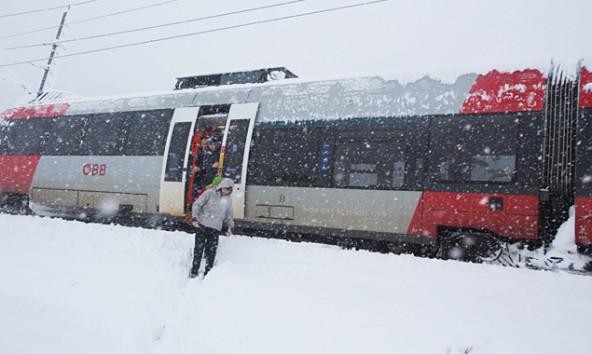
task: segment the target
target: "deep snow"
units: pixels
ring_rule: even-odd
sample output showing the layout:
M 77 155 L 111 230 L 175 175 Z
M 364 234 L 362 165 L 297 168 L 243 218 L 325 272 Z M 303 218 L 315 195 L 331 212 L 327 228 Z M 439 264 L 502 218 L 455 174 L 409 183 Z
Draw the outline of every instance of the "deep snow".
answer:
M 417 258 L 406 255 L 378 254 L 315 244 L 303 244 L 239 236 L 221 238 L 216 266 L 207 277 L 190 280 L 188 274 L 193 243 L 192 235 L 185 233 L 93 224 L 27 216 L 0 215 L 0 353 L 407 353 L 535 354 L 589 353 L 592 345 L 589 329 L 592 277 L 571 274 Z

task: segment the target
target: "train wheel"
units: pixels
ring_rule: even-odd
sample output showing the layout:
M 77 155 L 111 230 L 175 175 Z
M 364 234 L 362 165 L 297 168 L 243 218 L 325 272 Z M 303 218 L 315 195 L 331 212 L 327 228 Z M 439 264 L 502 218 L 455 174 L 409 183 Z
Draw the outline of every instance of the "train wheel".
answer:
M 499 258 L 502 244 L 493 236 L 485 233 L 474 233 L 452 232 L 440 237 L 440 245 L 438 251 L 438 258 L 445 259 L 456 260 L 475 263 L 482 263 L 487 260 Z
M 468 246 L 472 243 L 472 238 L 469 238 L 460 233 L 449 233 L 444 236 L 439 237 L 439 245 L 437 254 L 437 258 L 447 260 L 455 260 L 466 261 L 467 255 L 468 254 L 467 250 Z
M 490 248 L 487 254 L 479 256 L 483 262 L 489 264 L 495 264 L 504 266 L 515 267 L 519 267 L 522 260 L 521 254 L 516 250 L 516 247 L 507 243 L 496 240 L 497 242 L 495 246 Z
M 32 214 L 32 212 L 28 205 L 28 201 L 26 200 L 24 200 L 19 203 L 17 203 L 17 205 L 15 209 L 16 213 L 20 215 L 28 215 Z

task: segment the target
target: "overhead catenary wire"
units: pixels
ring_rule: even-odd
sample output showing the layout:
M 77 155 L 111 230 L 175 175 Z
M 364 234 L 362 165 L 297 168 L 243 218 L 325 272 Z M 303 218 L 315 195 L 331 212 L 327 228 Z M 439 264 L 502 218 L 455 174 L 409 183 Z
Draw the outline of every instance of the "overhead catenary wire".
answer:
M 75 21 L 68 23 L 68 27 L 76 24 L 88 22 L 106 18 L 120 15 L 128 13 L 142 10 L 150 8 L 164 5 L 175 2 L 181 1 L 183 0 L 167 0 L 159 3 L 148 5 L 143 6 L 120 11 L 108 14 Z M 10 35 L 0 36 L 0 39 L 4 39 L 16 37 L 25 35 L 44 31 L 58 28 L 60 26 L 50 26 L 48 27 L 40 28 L 33 30 L 11 34 Z M 92 0 L 97 1 L 99 0 Z
M 215 15 L 207 16 L 186 20 L 139 28 L 128 30 L 107 33 L 90 36 L 71 39 L 48 43 L 42 43 L 3 48 L 6 50 L 22 49 L 56 44 L 60 44 L 86 40 L 118 35 L 137 32 L 153 29 L 161 28 L 190 23 L 207 20 L 251 12 L 283 6 L 290 5 L 297 3 L 305 2 L 311 0 L 292 0 L 292 1 L 262 6 L 241 10 L 234 11 Z M 4 37 L 0 37 L 1 40 Z
M 270 19 L 251 22 L 212 29 L 196 32 L 173 36 L 160 38 L 144 41 L 125 44 L 79 52 L 61 55 L 54 57 L 57 59 L 83 55 L 105 51 L 113 50 L 165 41 L 175 39 L 217 32 L 256 25 L 282 21 L 290 19 L 325 13 L 347 9 L 371 5 L 391 1 L 389 0 L 377 0 L 367 2 L 331 8 L 322 10 L 318 10 L 299 14 L 280 17 Z M 48 58 L 41 58 L 31 60 L 0 65 L 0 68 L 3 67 L 19 65 L 46 60 Z
M 0 14 L 0 19 L 5 18 L 31 14 L 36 13 L 50 11 L 67 8 L 70 6 L 74 6 L 83 5 L 95 2 L 101 0 L 86 0 L 88 1 L 84 1 L 72 4 L 58 6 L 49 8 L 45 8 L 22 12 L 9 14 L 1 15 Z

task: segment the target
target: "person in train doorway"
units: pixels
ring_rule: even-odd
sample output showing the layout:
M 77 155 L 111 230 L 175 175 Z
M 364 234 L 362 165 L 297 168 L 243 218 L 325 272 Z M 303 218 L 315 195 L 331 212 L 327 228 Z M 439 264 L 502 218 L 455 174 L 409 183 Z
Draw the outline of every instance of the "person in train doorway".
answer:
M 192 200 L 196 198 L 199 192 L 203 189 L 206 182 L 205 178 L 203 178 L 203 174 L 202 170 L 204 165 L 203 161 L 206 153 L 209 150 L 207 142 L 209 138 L 204 136 L 199 140 L 199 146 L 196 157 L 195 167 L 193 171 L 194 175 L 193 189 Z
M 201 175 L 198 181 L 197 185 L 199 190 L 204 189 L 211 180 L 218 174 L 219 161 L 220 157 L 220 140 L 216 137 L 212 137 L 207 140 L 207 144 L 208 148 L 204 150 L 203 156 L 201 160 Z
M 224 226 L 226 231 L 225 234 L 231 236 L 234 225 L 231 195 L 235 183 L 230 178 L 225 178 L 214 188 L 208 189 L 201 195 L 197 199 L 192 206 L 192 225 L 195 229 L 195 242 L 193 262 L 190 275 L 193 278 L 198 276 L 202 258 L 205 258 L 205 264 L 204 277 L 213 267 L 217 251 L 218 243 L 218 238 Z

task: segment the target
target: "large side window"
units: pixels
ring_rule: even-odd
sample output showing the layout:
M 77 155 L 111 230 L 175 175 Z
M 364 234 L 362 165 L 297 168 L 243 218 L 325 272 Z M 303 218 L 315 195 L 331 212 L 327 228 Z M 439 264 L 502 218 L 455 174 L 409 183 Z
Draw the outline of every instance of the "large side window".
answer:
M 253 138 L 254 142 L 249 159 L 249 174 L 252 184 L 294 186 L 305 187 L 318 186 L 323 178 L 320 169 L 320 142 L 317 134 L 311 129 L 305 127 L 293 126 L 294 127 L 269 128 L 256 130 Z
M 336 187 L 344 187 L 382 189 L 397 189 L 403 187 L 405 180 L 406 161 L 405 144 L 404 140 L 379 140 L 357 139 L 338 140 L 335 145 L 333 178 Z
M 81 149 L 83 137 L 83 129 L 85 124 L 86 118 L 82 117 L 73 117 L 69 118 L 60 117 L 48 119 L 48 127 L 51 127 L 44 133 L 43 146 L 43 155 L 81 155 Z
M 45 119 L 35 118 L 33 119 L 21 119 L 5 122 L 0 128 L 0 155 L 40 155 L 40 146 L 42 141 L 44 128 Z
M 23 119 L 3 122 L 0 128 L 0 155 L 81 155 L 125 155 L 148 156 L 160 155 L 164 153 L 165 144 L 173 109 L 97 114 L 82 116 Z
M 88 118 L 84 131 L 84 138 L 81 147 L 81 155 L 121 155 L 123 149 L 125 136 L 125 121 L 121 119 L 116 114 L 102 114 Z
M 486 118 L 472 117 L 456 117 L 436 117 L 431 127 L 430 142 L 430 175 L 435 177 L 435 181 L 446 182 L 483 182 L 506 183 L 512 182 L 516 173 L 517 127 L 517 122 L 513 117 L 491 116 Z
M 387 126 L 383 124 L 369 125 L 367 120 L 362 120 L 360 126 L 354 122 L 323 122 L 317 126 L 309 122 L 309 126 L 282 126 L 256 130 L 254 138 L 255 144 L 250 157 L 249 174 L 254 184 L 273 185 L 284 185 L 304 187 L 326 187 L 392 190 L 414 188 L 422 181 L 410 181 L 410 173 L 415 176 L 417 170 L 422 168 L 417 161 L 411 161 L 409 156 L 412 152 L 408 145 L 419 146 L 417 142 L 410 141 L 406 124 L 395 124 Z M 415 151 L 416 156 L 422 153 Z
M 155 111 L 137 112 L 131 112 L 126 115 L 125 132 L 127 136 L 123 154 L 133 156 L 151 156 L 164 154 L 165 145 L 169 127 L 172 117 L 173 110 L 153 110 Z

